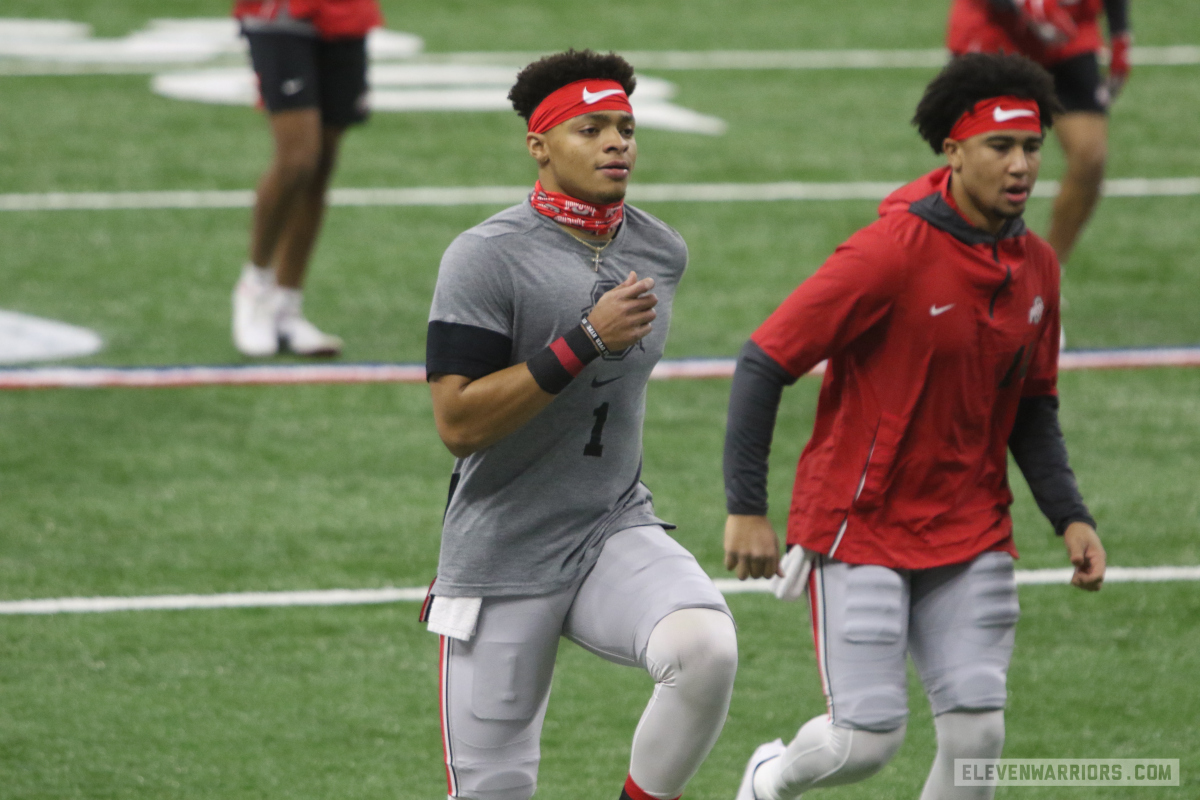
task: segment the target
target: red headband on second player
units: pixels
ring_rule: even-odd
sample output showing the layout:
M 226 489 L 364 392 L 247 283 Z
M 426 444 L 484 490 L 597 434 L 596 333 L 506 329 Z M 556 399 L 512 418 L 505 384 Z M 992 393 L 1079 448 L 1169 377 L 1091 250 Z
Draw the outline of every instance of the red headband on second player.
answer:
M 584 80 L 568 84 L 551 93 L 538 106 L 530 117 L 528 131 L 535 133 L 543 133 L 569 119 L 597 111 L 615 110 L 633 113 L 627 94 L 619 82 L 611 80 Z
M 949 138 L 959 141 L 984 133 L 1000 130 L 1020 130 L 1041 133 L 1042 129 L 1038 103 L 1033 100 L 1024 99 L 1013 96 L 1002 96 L 979 101 L 975 106 L 960 117 L 949 133 Z

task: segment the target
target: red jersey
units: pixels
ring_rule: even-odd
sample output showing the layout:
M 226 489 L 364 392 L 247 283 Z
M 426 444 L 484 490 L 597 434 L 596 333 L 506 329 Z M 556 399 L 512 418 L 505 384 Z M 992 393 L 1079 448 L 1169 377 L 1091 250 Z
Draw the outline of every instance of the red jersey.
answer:
M 377 0 L 236 0 L 233 15 L 239 19 L 250 17 L 274 21 L 282 16 L 297 20 L 311 22 L 322 39 L 357 38 L 364 37 L 372 28 L 383 24 L 383 19 Z
M 1059 329 L 1059 264 L 1050 246 L 1015 219 L 996 238 L 970 225 L 957 211 L 949 194 L 950 169 L 946 166 L 894 192 L 880 205 L 880 219 L 851 237 L 764 322 L 751 339 L 794 377 L 805 373 L 828 358 L 813 433 L 798 462 L 786 541 L 850 562 L 916 570 L 964 561 L 988 549 L 1003 549 L 1016 556 L 1009 507 L 1013 499 L 1007 483 L 1007 444 L 1021 397 L 1056 394 Z
M 1103 40 L 1098 19 L 1103 7 L 1103 0 L 1060 0 L 1060 6 L 1073 20 L 1077 27 L 1077 35 L 1068 42 L 1058 45 L 1046 45 L 1029 29 L 1017 14 L 1000 11 L 988 0 L 953 0 L 947 31 L 947 47 L 954 55 L 975 52 L 1023 54 L 1047 67 L 1082 54 L 1102 50 Z

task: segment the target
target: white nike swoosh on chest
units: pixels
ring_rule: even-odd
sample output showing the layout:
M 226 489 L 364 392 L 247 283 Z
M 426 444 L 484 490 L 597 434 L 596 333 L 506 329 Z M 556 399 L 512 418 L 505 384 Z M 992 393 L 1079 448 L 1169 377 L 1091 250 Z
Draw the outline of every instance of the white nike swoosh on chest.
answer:
M 950 304 L 940 307 L 935 304 L 930 307 L 930 316 L 938 316 L 953 308 L 955 304 Z

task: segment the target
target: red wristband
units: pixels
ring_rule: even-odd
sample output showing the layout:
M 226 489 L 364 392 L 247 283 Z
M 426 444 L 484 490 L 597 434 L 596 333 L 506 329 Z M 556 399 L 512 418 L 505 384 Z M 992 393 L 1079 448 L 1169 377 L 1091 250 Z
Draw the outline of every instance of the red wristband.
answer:
M 582 371 L 587 364 L 599 356 L 589 336 L 581 326 L 576 326 L 525 363 L 541 389 L 551 394 L 558 394 Z

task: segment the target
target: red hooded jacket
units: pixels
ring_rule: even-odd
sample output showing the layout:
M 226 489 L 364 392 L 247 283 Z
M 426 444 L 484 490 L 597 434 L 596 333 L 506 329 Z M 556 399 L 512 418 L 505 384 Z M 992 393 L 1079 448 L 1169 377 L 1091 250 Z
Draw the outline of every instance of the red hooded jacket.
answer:
M 1060 7 L 1073 19 L 1078 32 L 1070 41 L 1056 45 L 1045 45 L 1024 23 L 1016 14 L 997 10 L 989 0 L 954 0 L 951 8 L 947 34 L 947 48 L 955 55 L 972 52 L 1023 54 L 1047 67 L 1086 53 L 1100 51 L 1104 45 L 1098 19 L 1103 7 L 1103 0 L 1078 0 L 1072 3 L 1062 2 Z
M 233 15 L 239 19 L 250 17 L 273 20 L 282 15 L 312 23 L 322 39 L 363 38 L 372 28 L 383 24 L 383 19 L 377 0 L 236 0 Z
M 963 562 L 990 548 L 1015 553 L 1009 507 L 1013 499 L 1007 484 L 1007 444 L 1021 397 L 1056 394 L 1059 329 L 1059 263 L 1051 248 L 1015 218 L 995 237 L 967 223 L 949 196 L 950 169 L 946 166 L 894 192 L 880 205 L 880 219 L 852 236 L 764 322 L 751 339 L 793 376 L 801 376 L 825 358 L 829 361 L 820 394 L 813 434 L 798 462 L 786 540 L 848 562 L 918 569 Z

